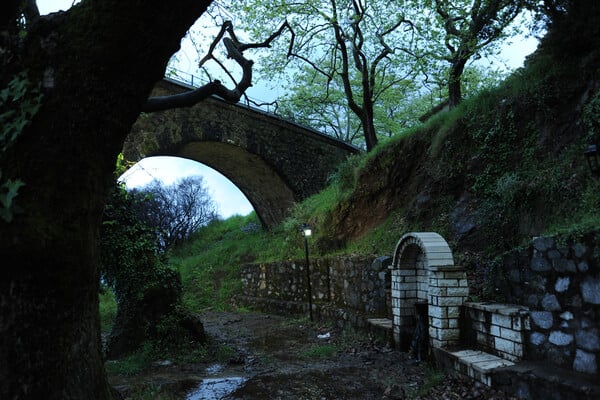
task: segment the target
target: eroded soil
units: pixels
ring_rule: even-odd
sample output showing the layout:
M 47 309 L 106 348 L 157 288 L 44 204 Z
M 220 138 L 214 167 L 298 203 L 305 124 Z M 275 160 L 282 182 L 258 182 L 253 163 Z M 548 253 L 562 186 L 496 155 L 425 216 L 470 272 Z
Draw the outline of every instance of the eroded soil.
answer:
M 133 377 L 111 377 L 112 383 L 130 398 L 136 398 L 130 389 L 132 385 L 147 384 L 168 392 L 173 399 L 275 399 L 287 400 L 302 399 L 361 399 L 509 399 L 510 397 L 467 379 L 435 372 L 426 362 L 418 363 L 407 354 L 392 350 L 363 334 L 339 331 L 326 325 L 310 324 L 307 321 L 257 313 L 242 313 L 209 312 L 202 315 L 206 331 L 215 341 L 233 350 L 227 360 L 221 363 L 176 365 L 167 362 L 157 363 L 145 375 Z

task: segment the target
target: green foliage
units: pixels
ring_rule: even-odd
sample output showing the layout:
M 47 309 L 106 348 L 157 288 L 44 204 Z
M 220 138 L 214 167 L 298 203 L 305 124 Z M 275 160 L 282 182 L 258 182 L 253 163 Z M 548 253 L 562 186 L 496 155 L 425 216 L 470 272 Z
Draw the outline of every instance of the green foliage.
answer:
M 241 292 L 241 282 L 239 278 L 239 266 L 244 263 L 256 261 L 260 255 L 261 259 L 279 259 L 278 255 L 280 250 L 276 247 L 281 244 L 274 233 L 265 232 L 261 226 L 255 213 L 245 216 L 235 216 L 223 221 L 214 221 L 196 232 L 189 241 L 173 251 L 169 261 L 172 266 L 178 269 L 181 275 L 184 290 L 183 295 L 183 302 L 189 310 L 195 312 L 208 309 L 219 310 L 230 310 L 236 307 L 232 298 Z
M 595 94 L 585 106 L 583 111 L 582 120 L 585 128 L 590 139 L 600 142 L 600 90 L 595 93 Z
M 124 157 L 123 153 L 119 153 L 117 157 L 115 169 L 115 173 L 114 174 L 117 178 L 122 176 L 127 170 L 135 165 L 135 164 L 136 163 L 125 160 Z
M 199 343 L 191 339 L 185 328 L 182 327 L 181 322 L 188 312 L 183 306 L 179 305 L 176 309 L 162 316 L 154 328 L 152 334 L 147 342 L 151 345 L 153 359 L 167 359 L 177 363 L 189 363 L 205 361 L 208 357 L 208 349 L 206 343 Z
M 466 63 L 472 58 L 487 57 L 494 62 L 501 41 L 519 33 L 523 21 L 510 25 L 520 11 L 522 3 L 510 1 L 481 1 L 474 5 L 469 1 L 448 2 L 418 1 L 396 2 L 373 1 L 361 6 L 318 0 L 294 2 L 245 0 L 232 3 L 229 8 L 239 19 L 237 24 L 249 31 L 253 40 L 260 41 L 278 29 L 284 18 L 294 31 L 292 40 L 287 31 L 275 42 L 273 50 L 257 61 L 257 74 L 284 86 L 286 95 L 278 100 L 279 110 L 285 116 L 371 150 L 372 142 L 397 134 L 406 128 L 419 125 L 419 117 L 447 98 L 449 84 L 459 80 L 463 96 L 473 96 L 483 88 L 494 86 L 505 75 L 504 66 L 483 68 Z M 372 139 L 371 130 L 377 135 Z
M 337 185 L 343 194 L 347 194 L 355 187 L 357 178 L 357 173 L 364 163 L 365 158 L 361 155 L 351 155 L 342 163 L 338 166 L 335 173 L 330 176 L 328 180 L 330 185 Z
M 121 357 L 139 346 L 146 340 L 156 340 L 153 344 L 164 352 L 171 351 L 169 346 L 177 346 L 188 337 L 187 332 L 178 324 L 173 323 L 172 319 L 183 321 L 185 313 L 177 307 L 181 299 L 181 283 L 179 273 L 164 263 L 164 254 L 159 254 L 153 228 L 146 225 L 139 217 L 136 206 L 145 200 L 143 196 L 127 192 L 123 185 L 116 183 L 104 211 L 101 235 L 101 272 L 102 282 L 114 292 L 117 306 L 117 316 L 108 341 L 107 350 L 108 357 Z M 170 338 L 169 342 L 160 342 L 166 338 Z
M 373 229 L 366 235 L 354 242 L 348 244 L 344 252 L 362 254 L 372 254 L 376 255 L 389 254 L 393 251 L 401 233 L 405 228 L 403 222 L 403 210 L 397 210 L 391 213 L 383 223 Z
M 11 144 L 15 142 L 17 138 L 37 113 L 41 105 L 42 95 L 40 94 L 39 87 L 34 86 L 29 80 L 27 72 L 21 72 L 12 79 L 4 89 L 0 90 L 0 124 L 3 128 L 0 132 L 0 151 L 5 152 Z
M 136 204 L 144 201 L 144 197 L 128 193 L 122 184 L 117 184 L 113 189 L 111 196 L 105 208 L 102 226 L 101 255 L 102 277 L 105 283 L 115 291 L 117 302 L 120 306 L 128 301 L 136 301 L 144 298 L 144 293 L 153 287 L 173 280 L 173 271 L 166 267 L 158 252 L 153 229 L 140 220 L 137 214 Z
M 14 201 L 15 198 L 18 194 L 18 190 L 26 184 L 18 179 L 14 180 L 8 179 L 0 185 L 0 217 L 6 222 L 11 222 L 14 216 L 14 214 L 20 210 Z M 2 176 L 0 169 L 0 180 Z
M 21 72 L 10 80 L 5 88 L 0 91 L 0 125 L 2 128 L 0 131 L 0 160 L 2 156 L 17 139 L 27 125 L 29 125 L 41 107 L 42 97 L 38 87 L 34 85 L 29 81 L 27 72 Z M 15 213 L 20 211 L 18 207 L 15 203 L 15 198 L 18 194 L 19 189 L 26 184 L 19 179 L 10 179 L 2 180 L 2 172 L 0 169 L 0 218 L 9 223 L 11 222 Z
M 436 369 L 432 367 L 428 367 L 425 372 L 424 382 L 416 389 L 409 391 L 407 398 L 410 399 L 417 399 L 427 395 L 434 387 L 442 383 L 445 376 L 445 374 L 443 371 Z
M 119 375 L 133 375 L 141 372 L 147 368 L 153 360 L 152 347 L 151 343 L 146 343 L 146 344 L 130 355 L 120 360 L 110 360 L 105 363 L 105 368 L 108 374 Z
M 271 77 L 288 83 L 287 92 L 291 94 L 283 102 L 288 104 L 285 108 L 293 113 L 302 115 L 302 120 L 316 123 L 319 127 L 340 137 L 352 140 L 359 129 L 368 151 L 378 142 L 377 132 L 383 136 L 395 133 L 400 121 L 406 121 L 402 105 L 398 105 L 397 98 L 419 97 L 418 71 L 410 61 L 409 50 L 411 38 L 410 25 L 404 18 L 403 5 L 395 2 L 370 2 L 368 6 L 349 6 L 345 3 L 314 0 L 303 2 L 288 2 L 247 0 L 232 3 L 232 11 L 241 17 L 242 26 L 250 31 L 254 38 L 264 37 L 276 31 L 284 16 L 293 31 L 293 39 L 281 40 L 275 44 L 275 54 L 261 61 L 263 71 Z
M 338 352 L 338 347 L 334 345 L 328 344 L 324 344 L 322 345 L 317 345 L 310 348 L 306 350 L 302 351 L 300 355 L 307 358 L 328 358 L 334 355 Z
M 101 291 L 99 295 L 99 307 L 100 317 L 101 331 L 104 333 L 108 333 L 111 329 L 115 319 L 117 312 L 117 305 L 116 300 L 114 294 L 111 290 L 106 288 Z
M 596 229 L 600 226 L 600 180 L 594 180 L 584 189 L 581 195 L 580 207 L 573 213 L 558 218 L 546 228 L 543 232 L 545 236 L 565 236 L 580 237 L 586 233 Z

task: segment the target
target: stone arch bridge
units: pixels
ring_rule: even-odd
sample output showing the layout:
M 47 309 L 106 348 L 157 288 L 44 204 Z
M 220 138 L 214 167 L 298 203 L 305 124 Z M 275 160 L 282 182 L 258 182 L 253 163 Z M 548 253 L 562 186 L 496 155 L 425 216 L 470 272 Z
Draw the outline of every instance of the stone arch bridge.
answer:
M 272 228 L 283 220 L 293 204 L 306 198 L 325 187 L 329 175 L 336 171 L 337 166 L 350 155 L 359 152 L 357 148 L 344 142 L 252 107 L 229 103 L 214 97 L 205 100 L 192 107 L 181 108 L 141 115 L 133 126 L 123 148 L 124 157 L 130 161 L 138 161 L 145 157 L 156 156 L 175 156 L 198 161 L 220 172 L 235 184 L 245 195 L 253 206 L 265 228 Z M 159 96 L 180 93 L 193 88 L 184 84 L 166 78 L 155 85 L 152 95 Z

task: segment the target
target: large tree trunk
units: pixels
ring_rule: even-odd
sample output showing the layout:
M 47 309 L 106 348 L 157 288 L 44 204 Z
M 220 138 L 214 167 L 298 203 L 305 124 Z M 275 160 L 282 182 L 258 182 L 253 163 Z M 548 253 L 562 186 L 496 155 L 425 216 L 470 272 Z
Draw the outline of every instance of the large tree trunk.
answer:
M 374 110 L 373 99 L 374 97 L 372 88 L 367 79 L 368 74 L 365 70 L 363 73 L 363 80 L 362 84 L 363 90 L 363 102 L 361 119 L 367 151 L 370 151 L 377 145 L 378 141 L 374 120 Z
M 28 68 L 30 78 L 41 81 L 45 77 L 43 106 L 31 125 L 20 136 L 12 148 L 1 156 L 2 178 L 18 178 L 26 183 L 15 200 L 23 211 L 12 223 L 0 223 L 0 399 L 108 399 L 110 393 L 103 369 L 100 348 L 98 308 L 98 238 L 100 217 L 114 169 L 116 155 L 155 82 L 161 78 L 170 55 L 178 48 L 180 38 L 211 1 L 196 0 L 162 1 L 87 0 L 65 14 L 43 19 L 31 26 L 24 46 L 11 48 L 11 57 L 3 57 L 1 82 L 6 83 L 9 75 Z
M 467 60 L 457 56 L 457 59 L 452 62 L 450 67 L 448 88 L 449 92 L 449 106 L 451 109 L 455 107 L 462 101 L 461 80 Z
M 362 122 L 363 132 L 364 137 L 367 151 L 370 151 L 377 145 L 378 141 L 375 127 L 373 118 L 364 118 Z

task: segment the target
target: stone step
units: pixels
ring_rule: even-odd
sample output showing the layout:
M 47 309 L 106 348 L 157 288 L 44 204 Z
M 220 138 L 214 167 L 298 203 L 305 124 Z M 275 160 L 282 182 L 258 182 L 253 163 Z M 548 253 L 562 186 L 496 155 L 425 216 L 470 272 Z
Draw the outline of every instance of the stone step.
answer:
M 582 400 L 595 400 L 600 399 L 600 385 L 596 374 L 590 374 L 580 373 L 555 366 L 548 362 L 524 361 L 513 366 L 500 368 L 495 371 L 493 377 L 494 388 L 501 390 L 520 399 L 540 399 L 569 400 L 573 399 Z
M 367 319 L 368 323 L 373 326 L 382 328 L 383 329 L 392 329 L 392 320 L 385 318 L 369 318 L 371 319 Z
M 442 349 L 437 349 L 436 358 L 442 357 L 444 365 L 462 374 L 470 377 L 489 386 L 492 386 L 492 374 L 498 368 L 515 365 L 513 362 L 494 355 L 477 350 L 464 349 L 458 350 Z
M 393 329 L 392 320 L 385 318 L 369 318 L 367 320 L 370 333 L 384 342 L 388 346 L 393 349 Z

